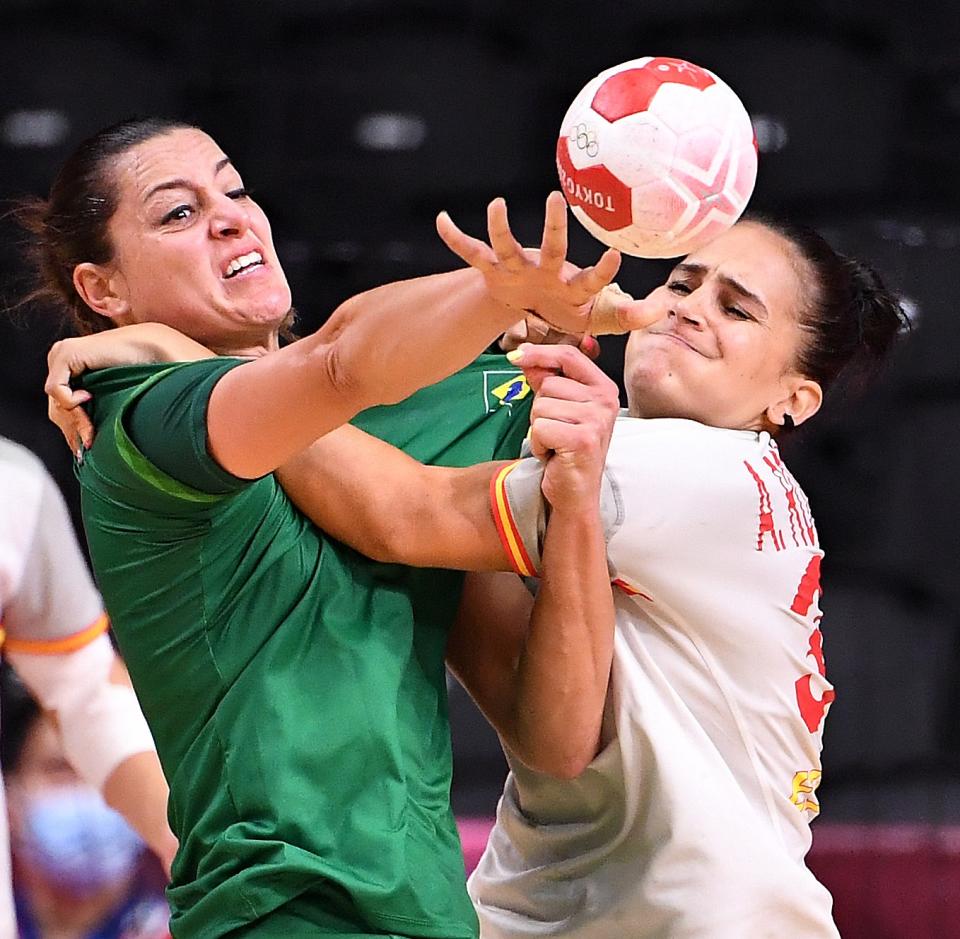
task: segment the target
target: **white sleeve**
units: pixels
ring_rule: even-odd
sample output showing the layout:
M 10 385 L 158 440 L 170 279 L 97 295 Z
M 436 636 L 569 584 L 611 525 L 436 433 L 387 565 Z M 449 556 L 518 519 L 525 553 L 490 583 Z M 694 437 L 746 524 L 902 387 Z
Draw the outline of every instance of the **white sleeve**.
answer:
M 0 474 L 4 498 L 0 506 L 0 609 L 5 636 L 2 651 L 42 707 L 56 713 L 67 757 L 82 776 L 99 788 L 122 761 L 134 754 L 155 748 L 132 688 L 110 681 L 117 658 L 106 633 L 109 623 L 81 552 L 62 495 L 40 461 L 23 448 L 0 440 Z
M 509 464 L 496 473 L 491 482 L 491 509 L 504 551 L 516 573 L 524 577 L 539 576 L 541 564 L 542 549 L 549 509 L 541 489 L 544 465 L 539 459 L 529 457 Z M 605 537 L 609 539 L 622 522 L 622 503 L 612 480 L 605 471 L 601 489 L 600 508 Z
M 16 582 L 8 584 L 6 596 L 1 597 L 3 626 L 6 633 L 6 651 L 60 651 L 81 646 L 108 628 L 101 599 L 94 585 L 78 543 L 62 496 L 47 472 L 38 462 L 31 475 L 21 472 L 3 479 L 14 484 L 15 491 L 4 494 L 11 499 L 22 498 L 30 504 L 29 512 L 23 511 L 24 506 L 11 506 L 5 511 L 19 513 L 20 543 L 17 548 L 19 573 Z

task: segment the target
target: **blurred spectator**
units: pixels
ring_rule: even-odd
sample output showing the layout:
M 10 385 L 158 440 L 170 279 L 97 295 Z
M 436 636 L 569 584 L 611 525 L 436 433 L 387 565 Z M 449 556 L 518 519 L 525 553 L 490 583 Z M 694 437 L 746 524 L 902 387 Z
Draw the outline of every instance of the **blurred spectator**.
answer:
M 2 675 L 3 726 L 0 751 L 6 781 L 17 920 L 21 939 L 156 939 L 167 936 L 168 908 L 162 892 L 163 872 L 142 841 L 118 813 L 109 808 L 97 791 L 82 781 L 66 759 L 53 718 L 43 712 L 9 668 Z
M 165 818 L 168 790 L 152 740 L 127 674 L 107 635 L 108 620 L 76 539 L 62 496 L 39 460 L 28 450 L 0 437 L 0 642 L 5 658 L 51 719 L 45 726 L 58 730 L 55 743 L 66 762 L 139 832 L 168 869 L 177 845 Z M 29 855 L 32 869 L 43 870 L 43 863 L 59 865 L 62 874 L 75 863 L 70 858 L 75 842 L 85 844 L 82 823 L 64 813 L 66 804 L 50 807 L 41 802 L 20 803 L 20 836 L 33 836 L 33 841 L 20 841 L 24 859 Z M 0 938 L 7 939 L 15 932 L 2 790 L 0 786 Z M 84 855 L 77 868 L 92 874 L 94 862 Z M 16 722 L 3 715 L 4 734 L 16 731 Z M 43 931 L 42 935 L 87 935 L 76 931 Z

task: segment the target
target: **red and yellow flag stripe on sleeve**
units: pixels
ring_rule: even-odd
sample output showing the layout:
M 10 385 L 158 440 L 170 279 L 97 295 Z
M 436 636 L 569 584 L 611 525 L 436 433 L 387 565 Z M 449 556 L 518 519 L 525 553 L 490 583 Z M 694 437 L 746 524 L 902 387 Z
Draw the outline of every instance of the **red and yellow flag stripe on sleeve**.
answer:
M 107 630 L 109 626 L 109 619 L 106 613 L 102 613 L 92 624 L 76 633 L 60 638 L 48 640 L 30 640 L 8 637 L 5 632 L 0 633 L 0 639 L 3 643 L 4 650 L 10 652 L 45 655 L 66 654 L 77 650 L 87 645 Z
M 505 490 L 505 483 L 507 478 L 519 464 L 519 460 L 505 466 L 495 473 L 491 480 L 490 494 L 492 511 L 496 528 L 505 552 L 515 572 L 523 576 L 537 576 L 536 568 L 529 556 L 513 516 Z

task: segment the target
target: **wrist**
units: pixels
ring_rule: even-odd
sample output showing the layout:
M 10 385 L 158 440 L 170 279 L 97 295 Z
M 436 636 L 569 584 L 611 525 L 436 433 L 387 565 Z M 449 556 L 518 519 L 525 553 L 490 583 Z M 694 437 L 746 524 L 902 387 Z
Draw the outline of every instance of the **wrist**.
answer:
M 544 495 L 550 506 L 550 519 L 557 519 L 564 525 L 584 529 L 590 528 L 594 523 L 599 524 L 600 518 L 599 508 L 600 500 L 599 487 L 595 485 L 585 485 L 581 487 L 551 487 L 545 479 L 543 489 Z

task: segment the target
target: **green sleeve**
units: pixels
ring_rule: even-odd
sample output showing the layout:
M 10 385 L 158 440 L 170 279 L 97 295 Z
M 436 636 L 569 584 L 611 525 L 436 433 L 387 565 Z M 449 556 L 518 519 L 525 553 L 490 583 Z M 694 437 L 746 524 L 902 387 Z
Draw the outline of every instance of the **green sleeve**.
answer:
M 246 362 L 231 358 L 217 358 L 176 366 L 149 386 L 128 408 L 124 416 L 124 427 L 133 444 L 149 462 L 180 483 L 204 493 L 223 495 L 238 491 L 251 483 L 224 470 L 209 453 L 206 419 L 209 398 L 214 386 L 226 372 Z

